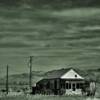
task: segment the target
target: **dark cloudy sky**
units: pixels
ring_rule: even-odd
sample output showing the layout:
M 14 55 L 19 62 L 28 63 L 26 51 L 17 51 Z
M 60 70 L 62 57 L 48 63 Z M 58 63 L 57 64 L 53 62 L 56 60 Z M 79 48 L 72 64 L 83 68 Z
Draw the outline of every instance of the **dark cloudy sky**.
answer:
M 46 71 L 59 68 L 75 67 L 84 69 L 87 68 L 99 68 L 100 66 L 100 9 L 98 8 L 86 8 L 58 10 L 53 10 L 39 9 L 37 10 L 31 9 L 13 8 L 9 9 L 5 8 L 1 8 L 0 11 L 0 70 L 1 76 L 5 74 L 6 63 L 10 65 L 10 73 L 17 73 L 28 72 L 28 70 L 27 63 L 30 55 L 37 56 L 39 57 L 33 57 L 33 70 L 41 70 Z

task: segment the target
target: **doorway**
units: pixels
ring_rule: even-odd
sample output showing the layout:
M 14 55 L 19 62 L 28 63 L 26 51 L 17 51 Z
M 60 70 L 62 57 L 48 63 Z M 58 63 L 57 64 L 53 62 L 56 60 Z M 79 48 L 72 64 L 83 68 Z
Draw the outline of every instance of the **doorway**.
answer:
M 72 83 L 72 90 L 75 91 L 76 91 L 76 84 L 74 83 Z

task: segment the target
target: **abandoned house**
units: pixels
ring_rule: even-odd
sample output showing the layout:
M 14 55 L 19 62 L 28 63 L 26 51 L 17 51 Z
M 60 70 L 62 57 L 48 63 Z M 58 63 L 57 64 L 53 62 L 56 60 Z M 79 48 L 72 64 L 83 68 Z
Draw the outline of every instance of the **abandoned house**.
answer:
M 61 71 L 57 70 L 59 71 L 54 71 L 48 74 L 48 75 L 38 82 L 37 83 L 35 89 L 33 86 L 33 89 L 34 93 L 43 94 L 48 94 L 46 95 L 50 94 L 54 94 L 56 95 L 60 94 L 58 95 L 69 94 L 82 94 L 82 89 L 84 85 L 85 83 L 86 85 L 85 79 L 80 75 L 73 69 L 69 69 L 68 71 L 64 70 Z

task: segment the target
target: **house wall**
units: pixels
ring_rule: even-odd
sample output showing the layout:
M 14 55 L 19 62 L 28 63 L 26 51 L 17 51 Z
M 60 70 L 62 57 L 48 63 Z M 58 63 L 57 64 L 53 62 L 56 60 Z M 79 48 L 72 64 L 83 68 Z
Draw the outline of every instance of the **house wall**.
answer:
M 83 84 L 85 83 L 82 81 L 78 81 L 74 80 L 76 81 L 69 80 L 55 79 L 49 79 L 47 80 L 46 80 L 37 84 L 37 92 L 38 90 L 37 94 L 38 93 L 42 94 L 40 93 L 45 94 L 55 94 L 55 95 L 59 94 L 63 95 L 61 94 L 81 94 L 82 83 Z
M 58 90 L 60 89 L 60 79 L 46 79 L 48 80 L 38 82 L 36 85 L 36 90 L 37 88 L 36 92 L 37 91 L 36 93 L 45 94 L 58 94 Z

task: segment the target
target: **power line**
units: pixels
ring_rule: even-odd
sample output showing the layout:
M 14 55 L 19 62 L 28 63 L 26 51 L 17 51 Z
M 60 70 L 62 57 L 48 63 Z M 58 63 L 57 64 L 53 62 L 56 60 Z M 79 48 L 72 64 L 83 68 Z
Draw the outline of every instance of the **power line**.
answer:
M 69 57 L 66 55 L 60 55 L 58 56 L 54 55 L 48 56 L 50 55 L 43 55 L 45 56 L 41 55 L 39 56 L 33 55 L 33 56 L 38 58 L 39 57 Z M 18 56 L 24 58 L 28 58 L 30 57 L 26 57 Z

